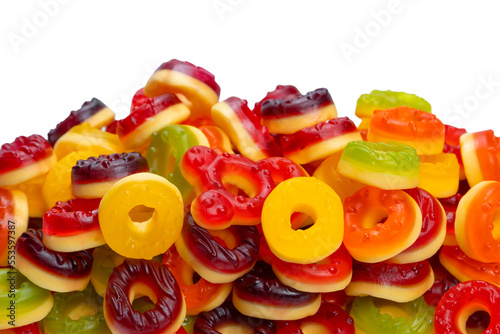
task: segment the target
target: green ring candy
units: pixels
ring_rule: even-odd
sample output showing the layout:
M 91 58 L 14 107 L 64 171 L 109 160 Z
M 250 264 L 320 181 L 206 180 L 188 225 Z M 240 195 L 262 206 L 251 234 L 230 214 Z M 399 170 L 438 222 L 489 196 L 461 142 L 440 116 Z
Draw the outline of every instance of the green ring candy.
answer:
M 164 177 L 178 188 L 182 195 L 185 204 L 189 204 L 194 197 L 194 191 L 191 185 L 185 180 L 180 171 L 179 165 L 182 158 L 189 148 L 200 145 L 209 147 L 209 142 L 203 133 L 198 129 L 192 126 L 186 125 L 170 125 L 157 132 L 153 133 L 152 138 L 147 150 L 146 157 L 151 172 Z
M 49 312 L 53 305 L 53 298 L 50 291 L 42 288 L 32 283 L 24 276 L 15 269 L 4 268 L 0 270 L 0 307 L 4 315 L 0 321 L 0 330 L 11 328 L 15 325 L 17 327 L 27 325 L 42 320 Z
M 387 301 L 386 302 L 399 308 L 412 315 L 407 318 L 398 316 L 394 318 L 389 314 L 380 312 L 379 308 L 376 307 L 375 302 L 376 298 L 370 296 L 366 297 L 356 297 L 352 304 L 350 315 L 353 318 L 355 326 L 360 330 L 367 334 L 424 334 L 433 333 L 433 327 L 434 309 L 426 303 L 422 296 L 413 301 L 405 303 L 399 303 Z
M 53 295 L 54 299 L 54 305 L 51 311 L 44 319 L 44 328 L 45 334 L 71 334 L 82 333 L 103 334 L 111 333 L 106 323 L 103 312 L 103 298 L 97 294 L 90 283 L 85 290 L 66 293 L 56 293 Z M 85 315 L 76 320 L 72 320 L 68 314 L 73 310 L 78 310 L 81 306 L 93 309 L 97 312 L 92 315 Z M 80 310 L 85 312 L 85 308 Z
M 431 105 L 424 99 L 416 95 L 403 92 L 396 92 L 388 90 L 386 91 L 374 90 L 368 94 L 363 94 L 358 98 L 355 113 L 359 118 L 370 118 L 374 110 L 383 110 L 404 106 L 421 110 L 430 113 L 431 111 Z

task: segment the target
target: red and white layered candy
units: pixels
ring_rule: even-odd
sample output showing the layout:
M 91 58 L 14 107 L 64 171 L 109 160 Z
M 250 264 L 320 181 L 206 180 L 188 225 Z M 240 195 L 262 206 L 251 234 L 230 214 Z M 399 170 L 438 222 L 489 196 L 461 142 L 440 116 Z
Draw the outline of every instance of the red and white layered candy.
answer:
M 136 107 L 132 113 L 124 119 L 119 121 L 117 127 L 117 133 L 125 149 L 141 149 L 148 145 L 153 132 L 157 131 L 168 125 L 182 122 L 189 117 L 190 113 L 188 107 L 181 102 L 178 97 L 172 94 L 166 94 L 147 99 L 144 103 Z
M 283 153 L 283 156 L 299 164 L 304 164 L 323 159 L 333 154 L 342 150 L 351 141 L 362 140 L 361 136 L 354 123 L 347 117 L 341 117 L 322 122 L 312 127 L 307 127 L 291 135 L 281 135 L 280 142 Z
M 15 248 L 16 254 L 16 269 L 29 279 L 33 283 L 43 288 L 57 292 L 83 291 L 88 284 L 90 278 L 92 263 L 92 257 L 89 252 L 83 251 L 68 253 L 57 252 L 49 249 L 42 243 L 43 235 L 42 230 L 37 230 L 29 229 L 18 238 Z
M 18 184 L 48 172 L 56 162 L 56 158 L 50 145 L 42 136 L 34 134 L 28 137 L 21 136 L 17 138 L 11 143 L 7 143 L 1 146 L 0 151 L 0 186 L 9 186 Z
M 80 109 L 71 112 L 67 118 L 61 122 L 53 129 L 48 132 L 48 140 L 51 145 L 54 146 L 58 139 L 73 127 L 85 122 L 89 123 L 91 126 L 99 129 L 106 125 L 110 124 L 114 121 L 115 113 L 102 102 L 94 97 L 93 99 L 84 103 Z
M 269 133 L 268 129 L 261 125 L 255 114 L 248 108 L 247 101 L 236 97 L 231 97 L 212 106 L 212 118 L 215 124 L 224 130 L 228 135 L 231 141 L 242 155 L 255 161 L 267 158 L 271 156 L 280 156 L 281 154 L 279 146 L 274 139 Z
M 43 218 L 43 243 L 49 249 L 61 252 L 71 252 L 89 249 L 105 244 L 100 227 L 98 217 L 98 210 L 101 199 L 72 199 L 66 202 L 58 202 L 56 205 L 46 212 Z
M 9 250 L 12 251 L 12 247 L 16 244 L 17 237 L 21 235 L 27 229 L 28 223 L 28 206 L 26 194 L 18 190 L 10 190 L 0 188 L 0 267 L 5 267 L 9 265 L 9 254 Z
M 219 101 L 220 91 L 220 87 L 215 81 L 214 75 L 202 68 L 194 65 L 188 62 L 172 59 L 159 67 L 150 78 L 145 87 L 145 94 L 150 97 L 155 97 L 167 93 L 178 94 L 181 99 L 187 103 L 192 114 L 191 119 L 202 118 L 209 118 L 211 107 Z
M 85 160 L 79 160 L 72 169 L 71 175 L 72 191 L 73 195 L 79 198 L 102 198 L 112 185 L 121 179 L 134 173 L 149 172 L 149 169 L 146 158 L 135 152 L 128 153 L 103 155 L 97 157 L 91 157 Z
M 337 110 L 328 90 L 324 88 L 320 88 L 305 95 L 295 95 L 287 99 L 270 99 L 263 102 L 260 111 L 262 124 L 268 128 L 271 133 L 282 134 L 292 134 L 304 128 L 313 126 L 317 124 L 337 117 Z

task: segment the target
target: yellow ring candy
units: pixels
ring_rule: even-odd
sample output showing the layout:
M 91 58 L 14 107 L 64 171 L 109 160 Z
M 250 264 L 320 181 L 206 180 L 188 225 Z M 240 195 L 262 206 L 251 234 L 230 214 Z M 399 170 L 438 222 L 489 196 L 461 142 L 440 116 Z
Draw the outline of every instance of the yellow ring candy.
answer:
M 99 220 L 104 238 L 110 248 L 124 257 L 150 259 L 157 255 L 165 252 L 174 242 L 181 232 L 184 213 L 184 207 L 182 197 L 178 189 L 163 177 L 149 173 L 138 173 L 126 177 L 114 184 L 103 197 L 99 207 Z
M 344 229 L 344 218 L 342 202 L 338 195 L 327 184 L 313 177 L 297 177 L 283 181 L 269 194 L 264 203 L 262 214 L 262 227 L 265 237 L 272 252 L 283 261 L 305 264 L 315 263 L 329 256 L 339 248 L 342 242 Z M 291 226 L 291 215 L 295 212 L 301 212 L 310 216 L 314 222 L 312 226 L 304 230 L 294 230 Z

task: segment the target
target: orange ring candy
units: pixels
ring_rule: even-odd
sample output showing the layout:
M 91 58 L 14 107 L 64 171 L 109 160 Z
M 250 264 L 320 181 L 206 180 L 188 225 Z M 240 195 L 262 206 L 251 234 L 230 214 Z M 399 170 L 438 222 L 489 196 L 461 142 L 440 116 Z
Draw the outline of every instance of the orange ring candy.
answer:
M 149 173 L 137 173 L 126 177 L 115 183 L 108 191 L 102 199 L 99 208 L 99 221 L 104 239 L 111 248 L 120 255 L 131 258 L 151 259 L 155 256 L 165 252 L 175 241 L 180 234 L 182 227 L 184 212 L 183 200 L 179 190 L 171 183 L 161 176 Z
M 262 227 L 264 235 L 273 254 L 284 261 L 302 264 L 308 264 L 320 261 L 335 252 L 341 245 L 344 230 L 342 204 L 340 198 L 327 184 L 312 177 L 296 177 L 284 181 L 278 184 L 265 200 L 262 212 Z M 310 216 L 315 223 L 306 230 L 294 230 L 291 226 L 291 215 L 296 212 L 301 212 Z
M 479 261 L 489 263 L 496 262 L 500 262 L 500 243 L 499 239 L 500 235 L 499 227 L 500 221 L 500 214 L 498 214 L 500 207 L 500 182 L 496 181 L 484 181 L 474 186 L 463 196 L 458 205 L 456 214 L 455 225 L 455 233 L 458 244 L 467 256 Z
M 196 273 L 192 267 L 184 261 L 177 251 L 174 245 L 163 255 L 162 263 L 168 267 L 178 283 L 186 303 L 186 315 L 197 315 L 202 312 L 209 311 L 219 306 L 224 302 L 231 292 L 232 288 L 232 283 L 215 284 L 201 278 L 195 283 L 193 277 Z
M 434 115 L 418 109 L 403 107 L 383 110 L 377 110 L 373 113 L 367 135 L 368 141 L 376 142 L 399 141 L 415 148 L 419 155 L 429 155 L 441 153 L 444 147 L 445 133 L 444 124 Z
M 467 179 L 471 187 L 482 181 L 491 180 L 500 181 L 499 171 L 500 169 L 500 138 L 494 136 L 494 132 L 490 130 L 473 133 L 465 133 L 460 136 L 460 150 Z
M 344 243 L 351 255 L 358 261 L 369 263 L 374 263 L 386 260 L 398 254 L 409 247 L 417 240 L 422 228 L 422 216 L 419 206 L 413 198 L 402 190 L 384 190 L 370 186 L 365 186 L 350 197 L 346 198 L 344 205 L 345 218 Z

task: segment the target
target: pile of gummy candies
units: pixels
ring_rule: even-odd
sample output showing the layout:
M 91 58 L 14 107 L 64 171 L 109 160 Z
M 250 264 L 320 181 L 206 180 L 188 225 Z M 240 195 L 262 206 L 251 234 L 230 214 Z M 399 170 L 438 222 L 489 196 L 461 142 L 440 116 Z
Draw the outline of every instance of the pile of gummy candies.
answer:
M 21 136 L 0 148 L 0 274 L 0 333 L 147 333 L 481 333 L 500 332 L 500 142 L 491 130 L 472 133 L 442 123 L 431 111 L 430 103 L 413 94 L 375 90 L 358 98 L 355 114 L 362 119 L 358 127 L 347 117 L 340 117 L 328 89 L 317 89 L 304 95 L 293 86 L 278 86 L 250 109 L 245 100 L 233 96 L 219 103 L 220 88 L 211 73 L 188 62 L 172 60 L 162 64 L 132 99 L 130 115 L 120 121 L 104 103 L 94 98 L 63 120 L 45 138 L 39 135 Z

